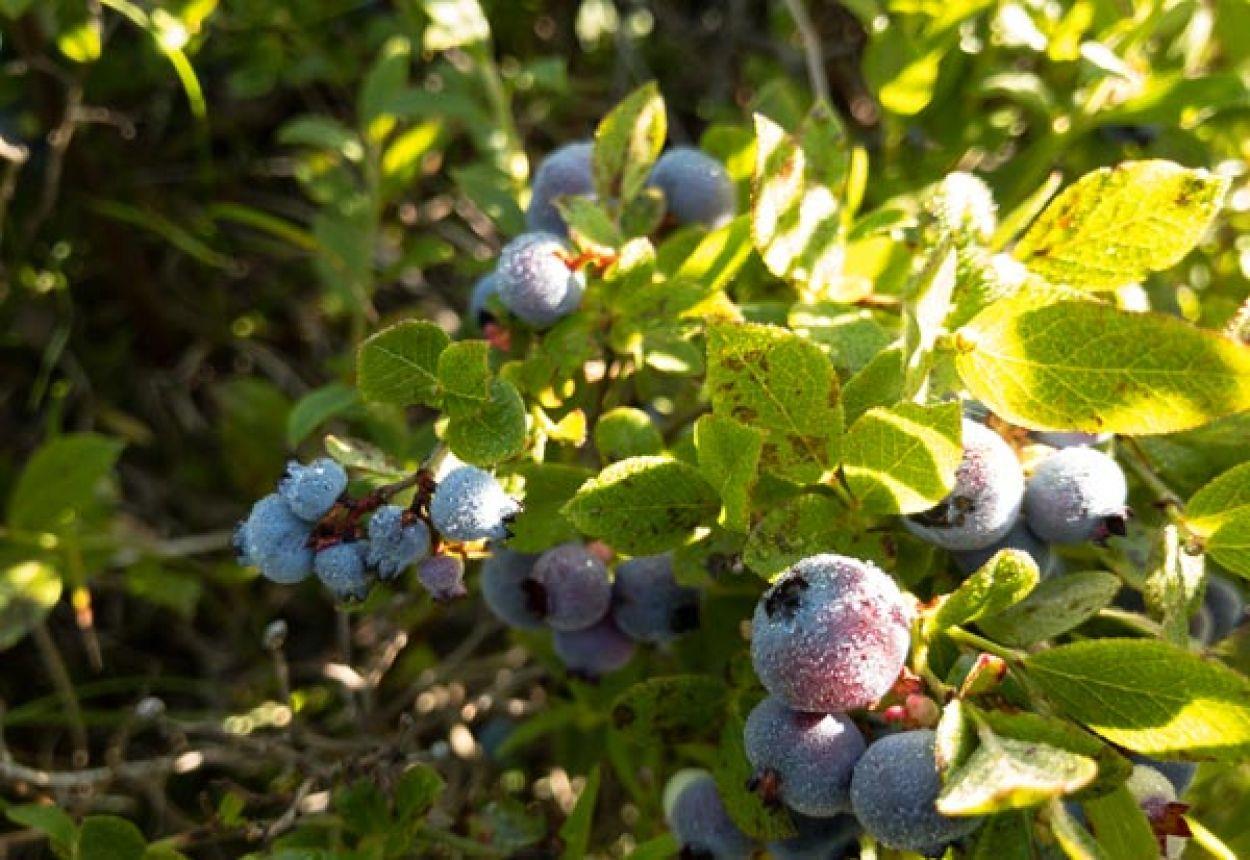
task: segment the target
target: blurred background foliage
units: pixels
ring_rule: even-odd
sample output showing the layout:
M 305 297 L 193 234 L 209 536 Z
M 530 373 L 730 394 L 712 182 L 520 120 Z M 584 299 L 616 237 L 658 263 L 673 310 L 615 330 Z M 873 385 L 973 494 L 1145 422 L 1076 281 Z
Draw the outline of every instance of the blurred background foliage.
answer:
M 416 853 L 527 850 L 546 857 L 593 764 L 627 756 L 604 730 L 605 702 L 647 670 L 642 661 L 598 688 L 560 681 L 544 644 L 507 638 L 474 601 L 443 611 L 410 590 L 380 591 L 349 614 L 337 612 L 316 589 L 266 586 L 231 562 L 229 528 L 294 455 L 318 451 L 327 432 L 348 456 L 369 457 L 371 445 L 412 466 L 433 444 L 430 416 L 362 405 L 350 385 L 355 344 L 383 323 L 414 315 L 457 329 L 474 279 L 489 269 L 500 244 L 522 228 L 526 178 L 542 153 L 589 134 L 604 111 L 642 81 L 657 79 L 670 110 L 670 136 L 724 157 L 745 198 L 753 156 L 752 111 L 794 128 L 811 102 L 802 47 L 785 2 L 606 0 L 0 0 L 0 496 L 7 500 L 0 542 L 0 804 L 52 799 L 76 813 L 110 813 L 135 821 L 158 848 L 200 858 L 324 848 L 332 856 L 401 857 Z M 1250 285 L 1250 2 L 1237 0 L 851 0 L 809 4 L 830 96 L 871 165 L 864 212 L 891 200 L 906 213 L 925 187 L 956 168 L 984 176 L 1007 212 L 1088 169 L 1130 158 L 1165 158 L 1232 176 L 1234 187 L 1218 230 L 1180 269 L 1120 294 L 1122 306 L 1163 308 L 1210 327 L 1235 326 Z M 1246 443 L 1246 419 L 1146 443 L 1177 489 L 1187 493 L 1230 464 Z M 1198 817 L 1250 857 L 1250 768 L 1210 767 L 1192 793 Z M 617 779 L 592 843 L 621 855 L 661 833 L 657 784 Z M 880 233 L 848 244 L 846 271 L 898 293 L 914 252 L 905 238 Z M 0 833 L 0 856 L 44 856 L 46 841 L 68 857 L 94 836 L 51 814 Z M 396 787 L 394 763 L 404 758 L 436 761 L 448 788 L 432 813 L 428 770 Z M 701 651 L 657 656 L 689 671 L 729 671 L 701 639 Z M 711 604 L 731 631 L 755 597 L 728 590 Z M 747 266 L 742 291 L 776 289 L 757 261 Z M 91 778 L 41 784 L 37 775 L 97 766 Z M 1250 668 L 1250 643 L 1234 638 L 1229 659 Z M 133 836 L 108 818 L 92 827 L 114 840 Z

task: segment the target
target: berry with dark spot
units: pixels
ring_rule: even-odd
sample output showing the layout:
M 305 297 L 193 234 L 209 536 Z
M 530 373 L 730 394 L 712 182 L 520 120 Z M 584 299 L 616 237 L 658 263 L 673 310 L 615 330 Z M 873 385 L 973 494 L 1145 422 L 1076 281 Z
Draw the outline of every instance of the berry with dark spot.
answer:
M 457 541 L 502 540 L 508 536 L 508 526 L 520 510 L 520 504 L 507 494 L 491 474 L 477 467 L 465 465 L 453 469 L 439 481 L 430 502 L 430 516 L 432 524 L 444 538 Z
M 611 585 L 607 569 L 602 562 L 582 544 L 573 542 L 561 545 L 544 552 L 535 563 L 529 582 L 531 598 L 542 608 L 545 622 L 554 629 L 567 631 L 583 629 L 592 626 L 607 614 L 611 599 Z
M 751 656 L 755 670 L 765 688 L 793 710 L 823 713 L 842 712 L 871 705 L 888 692 L 900 673 L 909 649 L 912 613 L 894 580 L 870 563 L 839 555 L 819 555 L 801 561 L 784 573 L 758 602 L 752 622 Z
M 1123 471 L 1113 458 L 1096 449 L 1085 447 L 1073 447 L 1058 450 L 1040 462 L 1029 479 L 1024 499 L 1024 513 L 1030 530 L 1043 540 L 1063 544 L 1075 544 L 1090 540 L 1100 541 L 1112 534 L 1123 534 L 1126 516 L 1127 485 Z
M 479 582 L 483 599 L 488 609 L 508 626 L 519 629 L 537 629 L 543 627 L 543 615 L 545 611 L 545 601 L 536 608 L 532 596 L 533 589 L 527 588 L 537 556 L 515 552 L 499 546 L 482 565 Z
M 793 813 L 792 818 L 797 833 L 794 837 L 776 842 L 769 843 L 767 847 L 774 860 L 841 860 L 850 856 L 851 849 L 858 847 L 858 839 L 862 829 L 853 815 L 847 814 L 829 818 L 813 818 Z
M 658 643 L 670 641 L 681 634 L 697 627 L 699 616 L 699 591 L 678 585 L 674 577 L 671 556 L 666 554 L 631 559 L 618 565 L 613 585 L 613 617 L 622 631 L 639 642 Z
M 404 508 L 394 505 L 383 505 L 374 512 L 368 524 L 367 564 L 376 570 L 380 578 L 387 579 L 397 576 L 401 571 L 428 555 L 431 545 L 431 536 L 425 523 L 406 514 Z

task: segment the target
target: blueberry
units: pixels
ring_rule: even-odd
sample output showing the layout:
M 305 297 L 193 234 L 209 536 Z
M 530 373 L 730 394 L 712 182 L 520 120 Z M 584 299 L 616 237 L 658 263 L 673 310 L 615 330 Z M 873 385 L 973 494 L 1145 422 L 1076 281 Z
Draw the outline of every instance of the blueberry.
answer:
M 534 231 L 543 231 L 562 236 L 567 234 L 567 226 L 555 204 L 556 199 L 563 196 L 593 196 L 594 190 L 592 167 L 593 143 L 589 141 L 580 141 L 564 145 L 550 153 L 540 164 L 533 177 L 531 199 L 526 214 L 527 229 Z
M 635 650 L 635 643 L 616 627 L 609 615 L 590 627 L 578 630 L 558 630 L 554 632 L 553 643 L 555 652 L 570 672 L 592 678 L 597 678 L 622 668 L 630 662 Z
M 853 815 L 841 815 L 830 818 L 813 818 L 793 813 L 792 818 L 797 832 L 795 836 L 785 840 L 770 843 L 767 847 L 774 860 L 840 860 L 847 857 L 852 848 L 856 848 L 861 828 Z
M 305 520 L 315 523 L 327 513 L 347 488 L 348 476 L 343 467 L 332 459 L 322 458 L 305 465 L 293 460 L 288 463 L 285 477 L 279 481 L 278 492 L 286 501 L 293 513 Z
M 491 320 L 491 315 L 487 305 L 491 298 L 498 295 L 498 278 L 494 271 L 477 280 L 472 291 L 469 304 L 469 315 L 475 326 L 480 329 Z
M 896 681 L 909 650 L 911 614 L 898 587 L 891 578 L 870 563 L 828 553 L 802 560 L 780 576 L 757 604 L 752 623 L 751 655 L 755 670 L 765 688 L 793 710 L 823 713 L 841 712 L 869 706 L 881 698 Z
M 1136 763 L 1126 783 L 1126 788 L 1152 823 L 1162 823 L 1168 815 L 1168 806 L 1178 802 L 1178 797 L 1175 789 L 1168 777 L 1154 766 Z
M 1113 434 L 1106 433 L 1096 434 L 1077 432 L 1056 432 L 1036 431 L 1032 435 L 1038 442 L 1055 448 L 1086 447 L 1104 444 L 1113 438 Z
M 663 806 L 667 823 L 682 848 L 682 857 L 709 857 L 715 860 L 745 860 L 755 852 L 752 840 L 739 830 L 727 812 L 711 774 L 704 770 L 688 769 L 677 772 L 668 782 L 663 793 Z
M 255 504 L 241 529 L 243 540 L 243 554 L 251 564 L 255 564 L 266 578 L 278 583 L 293 584 L 306 578 L 312 573 L 314 552 L 308 545 L 311 530 L 310 524 L 295 515 L 282 497 L 275 493 L 264 497 Z
M 566 543 L 544 552 L 535 563 L 531 577 L 526 586 L 531 592 L 536 605 L 542 607 L 544 619 L 548 625 L 557 630 L 577 630 L 590 627 L 604 617 L 609 608 L 611 597 L 611 585 L 607 570 L 601 561 L 579 543 Z
M 393 578 L 410 565 L 428 555 L 431 545 L 431 536 L 425 523 L 411 516 L 406 517 L 404 508 L 394 505 L 384 505 L 376 510 L 371 517 L 368 526 L 367 564 L 376 570 L 381 579 Z
M 1197 771 L 1197 766 L 1194 762 L 1178 761 L 1164 761 L 1152 758 L 1139 754 L 1134 754 L 1129 757 L 1135 764 L 1146 765 L 1163 775 L 1172 786 L 1175 795 L 1179 797 L 1184 794 L 1192 783 Z
M 545 606 L 542 600 L 535 606 L 537 591 L 531 587 L 530 579 L 537 556 L 518 553 L 505 548 L 496 548 L 493 553 L 482 565 L 480 576 L 480 586 L 483 599 L 490 611 L 508 626 L 519 629 L 542 629 Z
M 436 602 L 448 602 L 465 596 L 467 592 L 464 583 L 464 562 L 460 557 L 440 555 L 423 559 L 418 565 L 418 578 L 422 585 Z
M 766 802 L 780 801 L 793 810 L 807 816 L 828 818 L 848 811 L 851 776 L 856 763 L 865 750 L 865 741 L 856 726 L 844 715 L 811 713 L 790 710 L 778 698 L 770 696 L 762 701 L 752 710 L 745 724 L 744 743 L 747 757 L 755 771 L 753 781 Z
M 967 551 L 983 549 L 1005 538 L 1017 520 L 1024 492 L 1024 479 L 1021 466 L 1013 450 L 998 434 L 975 422 L 964 420 L 962 426 L 964 454 L 956 474 L 956 486 L 943 501 L 928 511 L 903 519 L 908 530 L 927 541 L 952 551 Z
M 699 223 L 711 228 L 719 227 L 733 218 L 736 210 L 736 194 L 731 178 L 721 163 L 709 155 L 693 147 L 675 147 L 664 153 L 655 165 L 647 183 L 663 192 L 668 212 L 681 224 Z
M 313 568 L 322 584 L 339 600 L 361 600 L 367 595 L 369 584 L 365 561 L 365 546 L 363 542 L 351 541 L 344 541 L 319 550 L 313 560 Z
M 552 233 L 524 233 L 505 245 L 501 252 L 496 273 L 498 294 L 502 304 L 524 322 L 540 328 L 549 326 L 575 310 L 580 304 L 584 289 L 584 275 L 571 268 L 565 258 L 569 251 L 563 240 Z
M 1211 630 L 1208 644 L 1223 640 L 1244 621 L 1246 606 L 1245 599 L 1235 585 L 1225 577 L 1213 574 L 1208 577 L 1203 604 L 1204 608 L 1209 612 L 1211 619 Z
M 479 468 L 465 465 L 452 470 L 439 481 L 430 503 L 430 516 L 434 526 L 444 538 L 457 541 L 500 540 L 508 536 L 508 525 L 520 510 L 520 505 L 507 494 L 491 474 Z
M 934 753 L 935 733 L 929 730 L 916 730 L 889 735 L 871 744 L 854 769 L 850 791 L 852 806 L 857 819 L 868 833 L 888 847 L 929 855 L 939 854 L 947 844 L 971 834 L 982 821 L 978 818 L 955 818 L 944 816 L 937 811 L 935 804 L 942 787 Z
M 247 550 L 247 521 L 243 520 L 238 523 L 233 531 L 231 542 L 235 555 L 235 561 L 240 567 L 254 566 L 255 562 L 251 558 Z
M 696 590 L 679 586 L 674 577 L 671 556 L 667 554 L 630 559 L 618 565 L 613 585 L 613 617 L 622 631 L 639 642 L 658 643 L 670 641 L 682 633 L 697 627 L 699 614 L 699 595 Z
M 1096 449 L 1085 447 L 1059 449 L 1040 462 L 1029 479 L 1024 499 L 1024 512 L 1030 530 L 1040 538 L 1053 543 L 1073 544 L 1091 540 L 1103 540 L 1111 534 L 1123 534 L 1126 515 L 1127 485 L 1123 471 L 1111 457 Z
M 1027 527 L 1021 518 L 1002 539 L 982 549 L 962 552 L 952 552 L 952 557 L 960 570 L 966 574 L 970 574 L 980 569 L 999 551 L 1005 549 L 1014 549 L 1025 553 L 1031 557 L 1043 578 L 1056 573 L 1059 566 L 1059 560 L 1052 551 L 1050 546 L 1037 538 Z

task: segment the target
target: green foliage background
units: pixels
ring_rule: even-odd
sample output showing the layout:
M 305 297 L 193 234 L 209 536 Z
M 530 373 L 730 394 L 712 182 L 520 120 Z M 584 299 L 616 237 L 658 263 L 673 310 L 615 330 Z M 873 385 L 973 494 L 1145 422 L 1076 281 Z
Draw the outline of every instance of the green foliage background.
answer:
M 1178 430 L 1131 441 L 1154 480 L 1189 501 L 1189 525 L 1217 564 L 1248 575 L 1244 465 L 1221 485 L 1208 482 L 1250 457 L 1246 352 L 1178 321 L 1250 341 L 1250 75 L 1250 7 L 1245 0 L 1020 2 L 867 0 L 810 6 L 834 114 L 815 109 L 802 45 L 786 3 L 411 0 L 0 0 L 0 495 L 7 499 L 0 548 L 0 800 L 12 825 L 0 841 L 14 856 L 239 857 L 551 856 L 667 856 L 658 796 L 672 749 L 710 765 L 741 738 L 701 719 L 750 683 L 738 631 L 763 582 L 719 570 L 734 555 L 764 576 L 816 549 L 871 550 L 849 541 L 833 491 L 794 497 L 786 481 L 812 482 L 838 463 L 866 515 L 923 511 L 950 488 L 957 410 L 907 403 L 927 372 L 959 378 L 1005 418 L 1066 429 Z M 554 453 L 507 469 L 530 506 L 515 545 L 533 551 L 582 533 L 640 554 L 675 547 L 692 527 L 717 525 L 713 538 L 680 550 L 687 575 L 710 583 L 706 632 L 592 686 L 564 679 L 543 637 L 505 633 L 475 600 L 439 609 L 414 588 L 376 589 L 365 605 L 338 611 L 316 587 L 272 587 L 230 560 L 229 529 L 293 457 L 328 451 L 374 481 L 393 479 L 420 464 L 440 439 L 483 465 L 512 461 L 525 443 Z M 650 80 L 616 115 L 626 129 L 662 94 L 669 142 L 699 143 L 728 165 L 745 217 L 709 238 L 687 231 L 620 263 L 601 310 L 619 322 L 610 332 L 558 326 L 524 362 L 489 368 L 479 346 L 446 344 L 462 324 L 471 285 L 522 225 L 526 180 L 543 153 L 591 134 L 602 117 Z M 1032 226 L 1014 252 L 1038 276 L 1098 289 L 1107 306 L 1071 301 L 978 317 L 956 344 L 937 328 L 956 289 L 953 331 L 998 296 L 978 260 L 934 254 L 968 225 L 933 201 L 932 185 L 956 169 L 983 177 L 999 205 L 999 232 L 977 241 L 996 252 L 1017 236 L 1062 185 L 1124 160 L 1147 166 L 1092 176 Z M 1202 768 L 1191 811 L 1239 856 L 1250 856 L 1250 767 L 1226 757 Z M 837 242 L 788 242 L 786 212 L 831 190 L 840 208 Z M 1022 383 L 1014 358 L 1073 353 L 1107 333 L 1075 396 L 1043 368 Z M 694 519 L 673 533 L 638 526 L 628 500 L 679 486 Z M 762 350 L 792 374 L 775 379 L 803 414 L 761 414 L 759 380 L 742 378 L 741 355 Z M 1097 657 L 1073 651 L 1059 673 L 1054 648 L 1033 664 L 1038 683 L 1078 712 L 1089 689 L 1072 691 L 1073 664 L 1098 677 Z M 610 351 L 636 359 L 629 380 L 592 391 L 570 381 Z M 396 389 L 375 350 L 381 337 L 430 364 Z M 588 211 L 575 218 L 583 246 L 621 247 L 619 226 Z M 894 575 L 919 582 L 933 571 L 932 552 L 903 542 Z M 971 587 L 937 624 L 956 625 L 999 611 Z M 922 436 L 932 462 L 900 464 L 881 453 L 906 433 Z M 1243 678 L 1193 669 L 1195 690 L 1237 698 Z M 1109 362 L 1150 393 L 1110 408 Z M 1150 478 L 1135 478 L 1135 504 L 1147 526 L 1163 527 Z M 1244 632 L 1222 645 L 1221 660 L 1245 673 L 1250 656 Z M 1066 218 L 1104 225 L 1093 245 L 1066 242 Z M 1018 618 L 997 616 L 999 642 L 1032 645 Z M 758 155 L 766 165 L 797 164 L 796 185 L 755 175 Z M 1117 331 L 1113 306 L 1168 313 Z M 1154 159 L 1215 172 L 1198 189 Z M 635 724 L 613 727 L 613 705 L 627 689 Z M 1115 240 L 1121 269 L 1096 271 L 1098 250 Z M 902 299 L 916 301 L 892 352 Z M 657 432 L 639 403 L 664 404 Z M 802 339 L 740 322 L 786 324 Z M 1082 585 L 1097 596 L 1108 586 L 1090 571 Z M 1225 202 L 1212 229 L 1203 203 Z M 1171 359 L 1191 374 L 1173 388 Z M 589 433 L 598 456 L 574 453 Z M 668 280 L 649 290 L 651 266 Z

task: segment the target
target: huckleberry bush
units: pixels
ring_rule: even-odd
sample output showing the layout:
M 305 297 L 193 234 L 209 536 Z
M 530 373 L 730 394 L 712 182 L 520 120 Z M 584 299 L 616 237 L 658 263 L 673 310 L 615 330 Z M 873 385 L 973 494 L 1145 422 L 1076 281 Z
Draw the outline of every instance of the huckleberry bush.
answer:
M 1173 268 L 1209 234 L 1229 186 L 1225 177 L 1161 160 L 1126 161 L 1054 187 L 1002 190 L 992 178 L 962 173 L 876 197 L 872 169 L 826 106 L 782 124 L 763 112 L 708 147 L 666 146 L 666 112 L 655 86 L 639 88 L 602 119 L 593 138 L 555 148 L 533 173 L 523 225 L 500 237 L 489 272 L 463 284 L 464 335 L 415 318 L 381 329 L 360 346 L 356 389 L 363 402 L 419 420 L 430 446 L 408 464 L 333 440 L 340 461 L 293 465 L 237 532 L 240 560 L 283 584 L 315 574 L 336 598 L 374 604 L 419 587 L 448 614 L 481 604 L 476 635 L 507 635 L 554 679 L 546 711 L 497 746 L 508 753 L 575 724 L 606 752 L 566 827 L 584 828 L 613 771 L 636 805 L 662 811 L 669 848 L 687 857 L 843 857 L 861 849 L 989 857 L 1005 845 L 1037 855 L 1124 843 L 1153 848 L 1186 835 L 1185 800 L 1194 760 L 1237 760 L 1250 745 L 1250 681 L 1205 651 L 1239 635 L 1245 602 L 1232 574 L 1250 575 L 1245 553 L 1250 473 L 1237 459 L 1173 486 L 1174 464 L 1197 455 L 1177 441 L 1250 410 L 1250 350 L 1236 338 L 1161 310 L 1138 310 L 1122 288 L 1139 283 L 1152 304 L 1164 286 L 1153 275 Z

